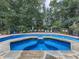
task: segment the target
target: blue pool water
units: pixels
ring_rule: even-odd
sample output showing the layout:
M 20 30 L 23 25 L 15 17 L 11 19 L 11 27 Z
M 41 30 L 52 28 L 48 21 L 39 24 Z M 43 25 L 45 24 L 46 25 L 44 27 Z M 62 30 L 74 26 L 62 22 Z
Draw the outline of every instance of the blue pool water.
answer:
M 79 38 L 76 38 L 68 36 L 61 35 L 53 34 L 20 34 L 18 35 L 14 35 L 3 38 L 0 38 L 0 42 L 13 39 L 18 38 L 26 37 L 33 36 L 43 37 L 44 36 L 52 36 L 53 38 L 64 39 L 69 40 L 73 40 L 77 42 L 79 42 Z
M 70 40 L 72 40 L 76 42 L 79 42 L 79 38 L 76 38 L 68 36 L 61 35 L 53 34 L 48 34 L 44 33 L 46 34 L 22 34 L 14 35 L 2 38 L 0 38 L 0 42 L 6 41 L 9 40 L 14 40 L 20 38 L 28 37 L 33 36 L 41 37 L 46 36 L 50 36 L 54 38 L 56 39 L 53 39 L 46 38 L 40 39 L 36 38 L 32 39 L 34 38 L 31 39 L 23 40 L 15 42 L 11 42 L 10 45 L 11 50 L 71 50 L 71 43 L 58 40 L 54 40 L 57 39 Z
M 10 44 L 11 50 L 71 50 L 71 44 L 68 42 L 57 40 L 45 38 L 43 39 L 32 38 L 34 39 L 20 40 L 22 41 L 13 42 Z

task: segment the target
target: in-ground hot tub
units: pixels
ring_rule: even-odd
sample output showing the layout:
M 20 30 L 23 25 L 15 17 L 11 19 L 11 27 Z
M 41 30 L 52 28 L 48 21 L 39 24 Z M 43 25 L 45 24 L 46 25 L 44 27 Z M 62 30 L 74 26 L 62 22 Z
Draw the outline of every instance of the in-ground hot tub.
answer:
M 11 42 L 10 45 L 11 50 L 71 50 L 71 43 L 59 40 L 48 38 L 39 39 L 37 38 L 30 38 L 32 39 L 20 40 L 22 41 Z

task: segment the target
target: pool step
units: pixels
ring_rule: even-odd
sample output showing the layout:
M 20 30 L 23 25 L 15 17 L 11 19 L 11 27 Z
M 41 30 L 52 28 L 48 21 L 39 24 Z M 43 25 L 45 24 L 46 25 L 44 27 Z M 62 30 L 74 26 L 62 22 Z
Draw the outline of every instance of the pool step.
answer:
M 38 43 L 36 42 L 35 40 L 34 42 L 30 42 L 26 43 L 26 42 L 22 44 L 22 42 L 20 46 L 20 44 L 14 45 L 12 43 L 11 47 L 11 50 L 24 50 L 25 48 L 29 49 L 32 48 L 30 47 L 34 45 Z M 29 46 L 30 48 L 28 48 Z M 14 44 L 15 44 L 15 43 L 14 42 Z
M 49 46 L 57 48 L 57 50 L 70 50 L 70 48 L 68 46 L 62 45 L 60 43 L 48 41 L 45 41 L 45 43 L 48 47 Z

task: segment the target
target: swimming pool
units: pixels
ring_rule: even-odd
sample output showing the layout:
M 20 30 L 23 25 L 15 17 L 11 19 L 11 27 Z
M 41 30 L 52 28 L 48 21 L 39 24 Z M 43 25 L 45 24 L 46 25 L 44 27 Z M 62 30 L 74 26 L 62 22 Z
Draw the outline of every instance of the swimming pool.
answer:
M 15 40 L 19 38 L 29 37 L 33 36 L 37 36 L 37 38 L 33 38 L 29 39 L 21 40 L 13 42 L 10 42 L 10 49 L 13 50 L 71 50 L 71 43 L 66 41 L 63 41 L 64 40 L 72 40 L 76 42 L 79 42 L 79 38 L 71 37 L 72 36 L 60 35 L 52 33 L 33 33 L 35 34 L 31 33 L 29 34 L 25 33 L 27 34 L 20 34 L 8 36 L 9 37 L 0 38 L 0 42 L 3 42 L 9 40 Z M 48 36 L 53 37 L 51 38 L 44 38 L 42 37 L 47 37 Z M 57 39 L 61 39 L 63 40 L 61 41 Z M 40 39 L 41 38 L 43 39 Z
M 9 37 L 0 38 L 0 42 L 7 41 L 5 40 L 10 40 L 18 38 L 26 37 L 35 36 L 41 37 L 46 36 L 50 36 L 54 38 L 60 39 L 71 40 L 78 42 L 79 42 L 79 38 L 76 38 L 68 36 L 63 35 L 51 34 L 46 33 L 44 34 L 40 33 L 42 34 L 37 33 L 35 34 L 21 34 L 8 36 Z

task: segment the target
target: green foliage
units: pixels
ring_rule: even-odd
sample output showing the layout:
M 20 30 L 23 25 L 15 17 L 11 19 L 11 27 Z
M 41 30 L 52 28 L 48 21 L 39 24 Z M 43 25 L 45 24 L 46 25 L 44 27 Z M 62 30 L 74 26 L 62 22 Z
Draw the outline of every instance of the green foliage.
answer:
M 29 32 L 29 30 L 30 30 L 33 25 L 34 27 L 34 24 L 32 20 L 35 19 L 35 21 L 41 20 L 43 17 L 41 12 L 40 14 L 40 10 L 39 12 L 41 6 L 42 0 L 2 0 L 0 3 L 0 15 L 1 13 L 0 18 L 0 28 L 1 26 L 0 30 L 4 30 L 2 29 L 10 31 L 23 32 Z
M 60 29 L 65 28 L 69 30 L 78 31 L 79 29 L 78 28 L 79 24 L 73 25 L 75 23 L 73 22 L 78 23 L 79 23 L 79 0 L 62 0 L 58 2 L 57 0 L 53 0 L 53 2 L 52 0 L 50 4 L 52 13 L 51 13 L 53 17 L 53 20 L 57 21 L 55 20 L 60 20 L 61 22 L 61 26 L 58 26 L 56 23 L 56 22 L 51 23 L 53 24 L 52 27 L 55 23 L 55 28 L 56 26 L 62 28 Z M 60 21 L 58 21 L 58 22 L 59 22 Z
M 74 31 L 78 31 L 79 30 L 78 25 L 79 27 L 79 0 L 60 0 L 58 3 L 58 0 L 51 0 L 50 5 L 50 9 L 46 9 L 43 3 L 44 3 L 44 0 L 0 0 L 0 32 L 8 31 L 7 32 L 9 33 L 14 31 L 19 32 L 30 32 L 33 28 L 38 30 L 39 29 L 51 29 L 51 27 L 53 28 L 60 29 L 62 30 L 64 28 L 69 30 L 70 29 Z M 45 22 L 49 22 L 47 23 L 44 25 Z M 77 25 L 74 25 L 74 21 L 76 24 Z M 43 10 L 43 12 L 40 11 Z M 44 21 L 45 20 L 47 21 Z M 48 25 L 49 24 L 51 25 Z

